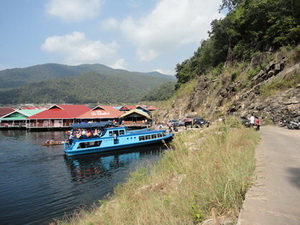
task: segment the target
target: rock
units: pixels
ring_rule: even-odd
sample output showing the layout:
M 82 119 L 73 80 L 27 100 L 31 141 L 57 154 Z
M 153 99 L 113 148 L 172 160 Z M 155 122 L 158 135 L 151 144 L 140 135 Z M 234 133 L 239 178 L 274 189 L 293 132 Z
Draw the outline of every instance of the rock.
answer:
M 275 73 L 275 71 L 274 70 L 270 70 L 267 74 L 266 78 L 268 79 L 268 78 L 272 77 Z
M 262 70 L 253 77 L 250 82 L 247 80 L 232 81 L 228 73 L 222 77 L 222 75 L 216 79 L 212 80 L 207 76 L 200 76 L 193 93 L 177 99 L 172 102 L 172 107 L 167 113 L 168 119 L 171 114 L 173 118 L 183 118 L 185 114 L 193 112 L 210 120 L 225 113 L 238 116 L 243 115 L 247 115 L 252 112 L 263 118 L 263 121 L 272 121 L 276 123 L 284 118 L 291 119 L 295 119 L 300 118 L 300 83 L 292 88 L 277 93 L 267 98 L 261 95 L 261 86 L 269 82 L 276 77 L 280 79 L 293 79 L 300 75 L 300 62 L 292 66 L 286 67 L 286 58 L 281 58 L 281 60 L 271 62 Z M 250 66 L 255 67 L 260 64 L 259 57 L 252 60 Z

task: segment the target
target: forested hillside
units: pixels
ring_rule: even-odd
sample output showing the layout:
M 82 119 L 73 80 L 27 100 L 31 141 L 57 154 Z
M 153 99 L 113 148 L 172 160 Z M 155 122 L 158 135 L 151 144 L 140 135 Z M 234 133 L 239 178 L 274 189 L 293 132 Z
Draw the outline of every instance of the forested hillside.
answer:
M 146 73 L 134 72 L 118 69 L 113 69 L 104 65 L 100 64 L 86 64 L 75 66 L 71 66 L 59 64 L 55 64 L 45 64 L 33 66 L 25 68 L 21 68 L 9 69 L 0 71 L 0 89 L 12 88 L 20 86 L 31 83 L 36 83 L 41 81 L 52 80 L 67 77 L 77 76 L 89 72 L 96 72 L 105 75 L 120 77 L 124 77 L 134 75 L 151 76 L 156 77 L 160 77 L 168 79 L 175 81 L 174 77 L 155 72 Z
M 152 90 L 142 98 L 142 101 L 161 101 L 169 99 L 174 94 L 175 90 L 175 83 L 173 82 L 166 82 L 156 88 Z
M 300 43 L 300 0 L 224 0 L 221 9 L 229 10 L 228 15 L 222 19 L 212 21 L 208 39 L 203 41 L 192 57 L 177 65 L 176 68 L 176 77 L 178 78 L 177 89 L 181 85 L 194 78 L 213 70 L 214 74 L 220 74 L 224 65 L 228 65 L 239 62 L 250 60 L 253 56 L 266 51 L 272 52 L 278 50 L 281 46 L 285 46 L 289 45 L 294 46 Z
M 216 119 L 227 115 L 248 116 L 252 114 L 262 117 L 264 122 L 278 123 L 284 119 L 300 121 L 300 9 L 300 0 L 224 0 L 221 8 L 229 10 L 228 15 L 222 19 L 212 21 L 208 39 L 203 41 L 193 56 L 176 66 L 176 76 L 178 80 L 175 94 L 167 104 L 165 113 L 160 112 L 160 116 L 164 118 L 182 118 L 189 114 L 196 114 L 211 119 Z
M 101 104 L 118 103 L 126 103 L 128 102 L 135 103 L 139 101 L 149 92 L 161 85 L 167 82 L 171 82 L 175 83 L 176 79 L 174 76 L 164 75 L 157 72 L 143 73 L 124 71 L 126 70 L 116 70 L 100 64 L 90 65 L 70 66 L 55 64 L 47 64 L 21 69 L 13 69 L 0 72 L 0 77 L 3 83 L 0 93 L 0 104 L 38 103 L 46 103 L 50 102 L 59 103 L 94 103 L 101 102 Z

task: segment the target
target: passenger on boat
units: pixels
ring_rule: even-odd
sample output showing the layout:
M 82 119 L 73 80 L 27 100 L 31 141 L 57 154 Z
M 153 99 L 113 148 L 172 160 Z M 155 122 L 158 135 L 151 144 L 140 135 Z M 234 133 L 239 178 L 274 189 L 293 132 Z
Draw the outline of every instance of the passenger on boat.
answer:
M 92 138 L 96 138 L 99 137 L 98 130 L 96 128 L 93 133 Z
M 100 137 L 104 134 L 102 130 L 99 130 L 98 135 Z
M 86 131 L 84 129 L 81 133 L 80 139 L 86 139 L 87 138 Z
M 92 137 L 90 136 L 92 135 L 90 130 L 86 132 L 87 139 L 88 138 Z
M 69 145 L 71 145 L 73 141 L 74 136 L 71 131 L 68 138 Z

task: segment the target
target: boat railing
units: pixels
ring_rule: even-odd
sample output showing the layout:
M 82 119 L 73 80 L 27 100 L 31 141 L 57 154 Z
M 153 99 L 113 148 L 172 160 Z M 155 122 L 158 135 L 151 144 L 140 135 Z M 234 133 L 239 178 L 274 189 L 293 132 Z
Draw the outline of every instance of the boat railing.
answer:
M 15 122 L 11 123 L 7 122 L 2 122 L 0 123 L 0 127 L 9 127 L 7 128 L 12 127 L 26 127 L 26 123 L 22 122 L 13 121 Z
M 53 123 L 55 124 L 47 123 L 27 123 L 26 126 L 26 128 L 56 128 L 65 127 L 69 127 L 69 123 L 61 123 L 57 124 Z

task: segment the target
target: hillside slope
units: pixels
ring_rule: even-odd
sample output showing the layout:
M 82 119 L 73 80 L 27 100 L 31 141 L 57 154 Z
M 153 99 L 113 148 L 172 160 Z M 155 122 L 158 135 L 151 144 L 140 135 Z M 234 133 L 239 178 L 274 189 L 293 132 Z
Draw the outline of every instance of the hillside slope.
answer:
M 138 75 L 126 76 L 117 78 L 113 76 L 109 76 L 94 72 L 90 72 L 76 77 L 70 77 L 49 81 L 45 81 L 37 83 L 28 84 L 24 86 L 4 91 L 0 91 L 0 104 L 7 104 L 32 103 L 45 103 L 49 102 L 62 103 L 92 103 L 101 102 L 101 104 L 122 103 L 126 103 L 130 102 L 135 103 L 141 100 L 143 96 L 161 84 L 169 81 L 168 79 L 156 77 L 149 79 L 149 76 L 142 76 Z
M 58 79 L 66 77 L 71 77 L 78 76 L 90 72 L 95 72 L 110 76 L 120 77 L 124 77 L 134 75 L 149 76 L 169 79 L 175 82 L 176 78 L 175 77 L 163 74 L 156 72 L 143 73 L 137 72 L 132 72 L 124 70 L 118 69 L 114 69 L 104 65 L 100 64 L 84 64 L 76 66 L 71 66 L 51 63 L 47 64 L 37 65 L 25 68 L 17 68 L 4 70 L 0 71 L 0 89 L 15 88 L 26 84 Z
M 120 103 L 134 103 L 138 102 L 147 94 L 154 89 L 165 83 L 171 82 L 175 84 L 176 78 L 172 76 L 161 74 L 157 72 L 143 73 L 115 69 L 99 64 L 90 65 L 68 66 L 57 64 L 47 64 L 21 69 L 16 69 L 0 71 L 0 104 L 9 105 L 23 103 L 46 103 L 50 102 L 61 103 L 92 103 L 101 102 L 101 104 Z
M 262 53 L 253 58 L 250 63 L 240 63 L 232 66 L 224 67 L 223 72 L 217 76 L 212 73 L 201 76 L 184 85 L 177 91 L 177 95 L 169 101 L 169 105 L 165 109 L 161 117 L 174 118 L 182 118 L 188 115 L 193 114 L 198 115 L 213 120 L 227 115 L 248 116 L 252 114 L 262 117 L 264 122 L 272 122 L 277 123 L 284 119 L 293 120 L 300 120 L 300 62 L 299 52 L 293 50 L 288 51 L 280 51 L 273 54 L 267 53 Z

